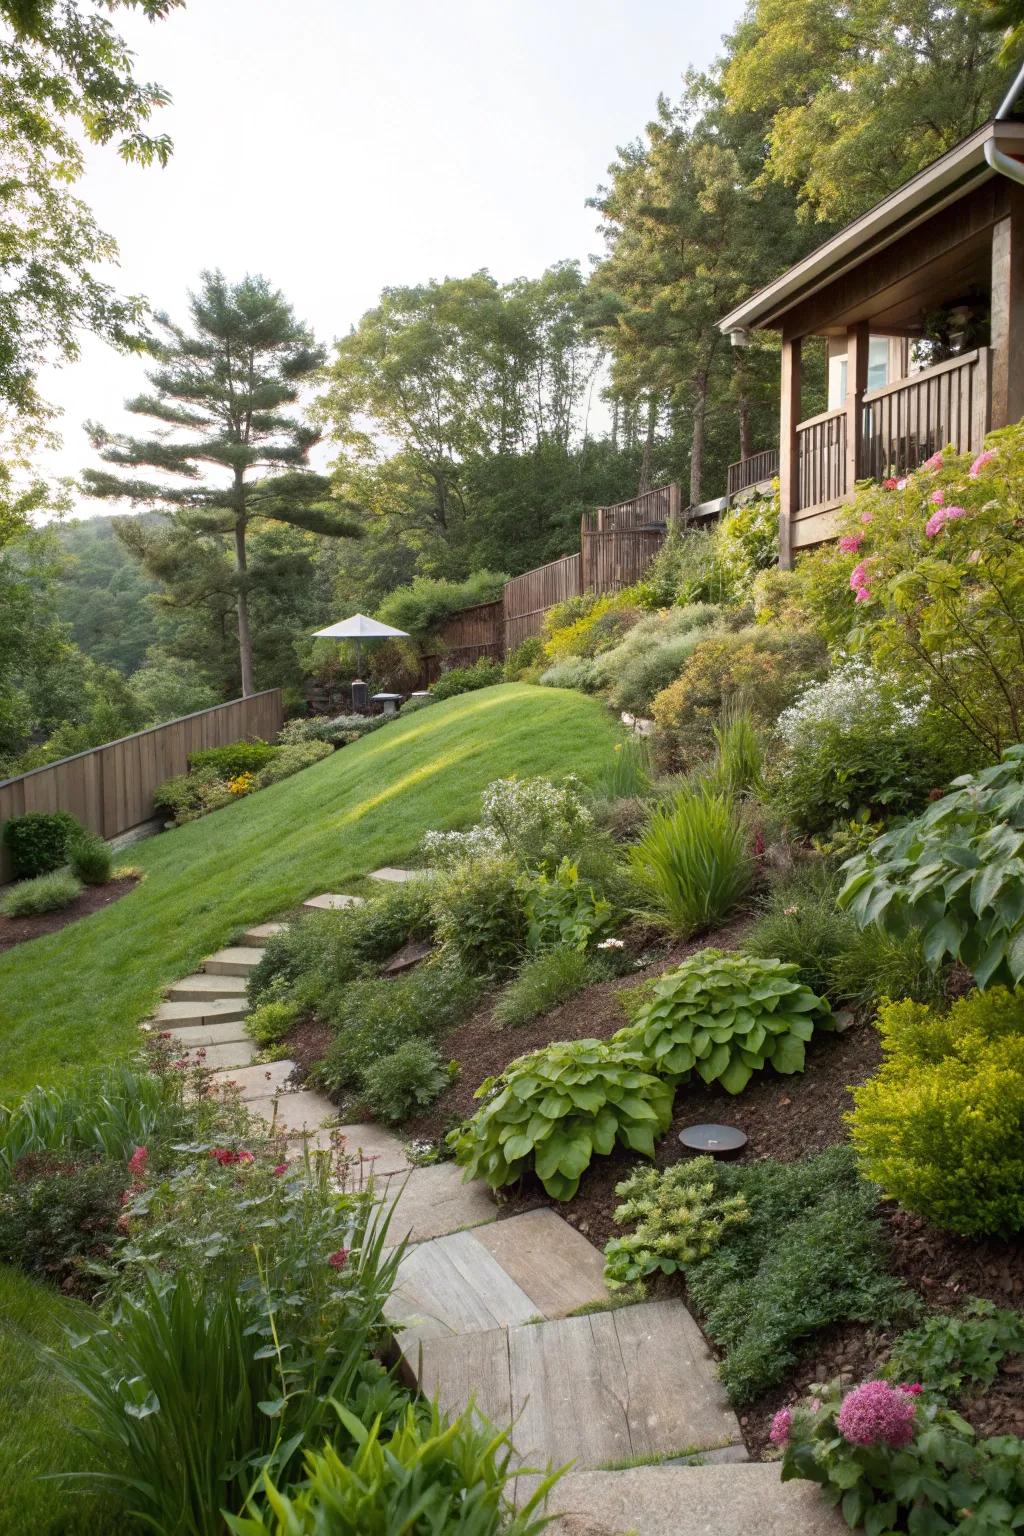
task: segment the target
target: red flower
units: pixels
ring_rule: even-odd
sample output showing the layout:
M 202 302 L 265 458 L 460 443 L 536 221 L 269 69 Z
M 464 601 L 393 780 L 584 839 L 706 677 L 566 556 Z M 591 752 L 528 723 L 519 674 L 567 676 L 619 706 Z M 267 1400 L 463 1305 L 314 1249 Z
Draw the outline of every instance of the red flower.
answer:
M 287 1172 L 288 1168 L 288 1163 L 285 1161 L 275 1166 L 272 1171 L 275 1176 L 281 1176 Z
M 246 1150 L 241 1150 L 235 1154 L 235 1162 L 247 1164 L 255 1162 L 254 1154 Z
M 230 1165 L 236 1161 L 236 1155 L 230 1148 L 219 1147 L 210 1150 L 209 1156 L 218 1162 L 222 1166 Z
M 133 1175 L 140 1176 L 144 1174 L 149 1155 L 148 1148 L 141 1146 L 136 1146 L 131 1157 L 128 1161 L 128 1169 Z
M 340 1248 L 330 1255 L 327 1262 L 333 1268 L 339 1270 L 344 1269 L 347 1265 L 349 1257 L 349 1250 L 345 1248 Z

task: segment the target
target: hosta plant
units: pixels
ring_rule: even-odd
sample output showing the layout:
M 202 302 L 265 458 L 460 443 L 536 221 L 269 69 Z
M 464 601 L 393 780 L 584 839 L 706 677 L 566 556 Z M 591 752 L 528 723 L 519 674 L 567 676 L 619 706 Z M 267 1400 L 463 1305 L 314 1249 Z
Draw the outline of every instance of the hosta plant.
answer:
M 466 1180 L 482 1176 L 495 1189 L 514 1182 L 532 1168 L 550 1196 L 560 1200 L 571 1200 L 593 1155 L 609 1155 L 617 1143 L 634 1152 L 653 1158 L 655 1137 L 668 1129 L 674 1096 L 671 1085 L 651 1075 L 610 1043 L 586 1039 L 568 1042 L 556 1042 L 512 1062 L 500 1076 L 485 1079 L 476 1094 L 485 1101 L 473 1117 L 448 1137 L 458 1163 L 464 1167 Z
M 998 765 L 955 780 L 950 793 L 935 801 L 921 816 L 885 834 L 843 866 L 846 879 L 837 901 L 863 928 L 874 922 L 899 938 L 915 927 L 922 932 L 926 960 L 936 969 L 947 956 L 970 969 L 979 988 L 997 985 L 1016 986 L 1024 977 L 1024 744 L 1008 748 Z
M 610 1239 L 605 1248 L 605 1282 L 612 1290 L 637 1282 L 654 1273 L 672 1274 L 715 1249 L 727 1229 L 748 1220 L 748 1205 L 742 1194 L 724 1195 L 716 1192 L 714 1164 L 709 1156 L 679 1162 L 664 1170 L 641 1168 L 614 1188 L 623 1201 L 613 1214 L 618 1226 L 634 1225 L 634 1231 L 623 1237 Z
M 612 1043 L 633 1054 L 640 1066 L 676 1084 L 685 1081 L 694 1069 L 706 1083 L 718 1082 L 732 1095 L 743 1091 L 753 1073 L 770 1065 L 785 1075 L 804 1070 L 805 1046 L 816 1029 L 833 1027 L 830 1005 L 798 980 L 798 965 L 707 948 L 659 978 L 636 1013 L 633 1024 L 615 1034 Z

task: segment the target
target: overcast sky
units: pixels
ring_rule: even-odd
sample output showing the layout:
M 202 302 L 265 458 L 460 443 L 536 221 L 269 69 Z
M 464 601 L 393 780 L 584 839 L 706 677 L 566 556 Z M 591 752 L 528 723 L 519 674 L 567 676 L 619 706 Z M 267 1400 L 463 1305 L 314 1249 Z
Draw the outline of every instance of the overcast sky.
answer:
M 136 50 L 140 78 L 158 80 L 173 96 L 157 123 L 174 138 L 175 152 L 167 169 L 125 167 L 112 151 L 92 152 L 82 193 L 121 248 L 120 286 L 177 315 L 201 268 L 220 266 L 230 278 L 261 271 L 286 293 L 298 313 L 327 342 L 348 331 L 384 287 L 488 269 L 501 281 L 537 273 L 560 258 L 587 261 L 601 246 L 586 198 L 597 189 L 618 146 L 639 135 L 661 92 L 676 95 L 686 67 L 709 65 L 743 5 L 736 0 L 426 0 L 190 0 L 186 9 L 155 25 L 120 11 L 113 18 Z M 87 339 L 80 361 L 44 379 L 45 395 L 63 409 L 63 448 L 49 466 L 72 475 L 91 459 L 81 422 L 92 417 L 115 429 L 129 422 L 120 403 L 142 384 L 141 364 Z M 82 502 L 80 512 L 103 511 L 102 504 Z

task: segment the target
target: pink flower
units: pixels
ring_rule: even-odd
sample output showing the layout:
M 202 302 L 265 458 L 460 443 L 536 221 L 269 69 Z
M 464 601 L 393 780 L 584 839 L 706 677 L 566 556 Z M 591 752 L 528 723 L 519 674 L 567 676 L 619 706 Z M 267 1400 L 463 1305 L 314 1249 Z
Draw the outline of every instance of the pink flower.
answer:
M 851 572 L 849 580 L 850 590 L 857 592 L 866 586 L 868 578 L 867 561 L 861 561 Z
M 252 1152 L 245 1150 L 241 1150 L 235 1154 L 235 1161 L 242 1164 L 250 1164 L 254 1162 L 255 1158 Z
M 863 541 L 860 536 L 848 535 L 843 537 L 839 541 L 839 547 L 842 552 L 847 553 L 857 553 L 859 550 Z
M 133 1175 L 139 1176 L 144 1174 L 149 1155 L 147 1146 L 136 1146 L 131 1157 L 128 1161 L 128 1168 Z
M 863 525 L 868 525 L 874 520 L 874 514 L 870 510 L 866 510 L 861 515 L 860 520 Z
M 943 465 L 943 457 L 941 451 L 938 451 L 929 458 L 920 468 L 924 471 L 937 471 L 942 469 Z
M 985 450 L 978 455 L 973 462 L 968 472 L 970 478 L 978 478 L 982 469 L 988 463 L 996 457 L 994 450 Z
M 916 1411 L 915 1395 L 901 1388 L 895 1388 L 885 1381 L 869 1381 L 853 1389 L 843 1401 L 836 1421 L 840 1434 L 851 1444 L 865 1446 L 881 1443 L 898 1450 L 908 1445 L 913 1440 Z
M 938 508 L 926 522 L 924 531 L 927 537 L 934 538 L 948 521 L 959 519 L 968 516 L 966 508 L 955 506 Z
M 883 489 L 887 491 L 893 491 L 900 488 L 899 482 L 894 477 L 889 477 L 883 481 Z
M 855 603 L 862 603 L 870 601 L 873 597 L 870 591 L 867 587 L 863 587 L 857 590 L 855 597 Z
M 909 475 L 896 480 L 895 485 L 895 489 L 901 492 L 905 490 L 909 480 Z
M 215 1160 L 222 1166 L 233 1164 L 237 1160 L 236 1155 L 231 1149 L 223 1147 L 218 1147 L 210 1150 L 209 1156 Z
M 345 1268 L 348 1262 L 349 1256 L 349 1250 L 345 1248 L 340 1248 L 329 1256 L 327 1263 L 334 1269 L 341 1270 Z
M 785 1446 L 788 1442 L 792 1425 L 792 1414 L 789 1409 L 783 1408 L 774 1415 L 771 1426 L 769 1436 L 771 1443 L 777 1446 Z
M 899 1391 L 914 1396 L 923 1394 L 923 1385 L 919 1383 L 908 1384 L 902 1382 L 899 1386 Z
M 285 1174 L 288 1169 L 288 1163 L 285 1161 L 275 1166 L 272 1171 L 275 1176 L 279 1177 Z
M 940 488 L 932 492 L 928 501 L 937 506 L 942 506 L 945 499 L 945 492 Z

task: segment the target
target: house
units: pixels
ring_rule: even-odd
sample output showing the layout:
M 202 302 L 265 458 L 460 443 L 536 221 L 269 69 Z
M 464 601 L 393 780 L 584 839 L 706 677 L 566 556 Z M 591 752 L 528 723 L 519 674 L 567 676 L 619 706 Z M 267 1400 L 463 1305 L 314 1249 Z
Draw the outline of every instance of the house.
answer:
M 959 451 L 978 450 L 987 431 L 1024 417 L 1024 109 L 1024 69 L 993 119 L 724 317 L 719 327 L 741 346 L 755 329 L 782 333 L 779 448 L 731 466 L 729 492 L 735 495 L 777 469 L 781 488 L 780 563 L 789 567 L 798 551 L 834 536 L 838 509 L 852 497 L 856 480 L 903 475 L 949 443 Z M 825 338 L 828 366 L 828 410 L 805 419 L 802 412 L 802 357 L 811 338 Z

